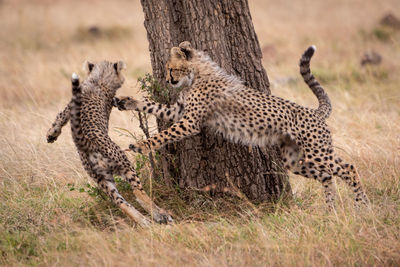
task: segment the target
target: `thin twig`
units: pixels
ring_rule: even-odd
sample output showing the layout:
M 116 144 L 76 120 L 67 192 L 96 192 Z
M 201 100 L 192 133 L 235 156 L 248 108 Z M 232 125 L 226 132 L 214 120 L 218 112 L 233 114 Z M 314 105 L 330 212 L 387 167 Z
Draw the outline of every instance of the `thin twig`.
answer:
M 142 114 L 142 112 L 138 112 L 139 121 L 140 125 L 139 126 L 145 135 L 148 140 L 150 138 L 148 122 L 147 117 L 146 115 Z M 149 159 L 151 167 L 151 176 L 154 181 L 156 177 L 155 169 L 155 165 L 153 155 L 151 151 L 149 154 Z

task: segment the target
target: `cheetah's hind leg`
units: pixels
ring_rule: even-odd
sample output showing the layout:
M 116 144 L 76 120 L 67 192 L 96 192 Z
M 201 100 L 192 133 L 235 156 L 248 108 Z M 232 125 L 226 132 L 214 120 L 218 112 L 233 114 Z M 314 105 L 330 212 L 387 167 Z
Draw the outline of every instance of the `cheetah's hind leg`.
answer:
M 136 222 L 143 227 L 146 227 L 151 225 L 151 221 L 138 211 L 121 196 L 116 187 L 114 181 L 104 179 L 99 181 L 99 185 L 112 200 L 123 212 Z
M 93 153 L 86 157 L 83 154 L 83 159 L 87 162 L 88 166 L 86 166 L 88 174 L 97 182 L 100 187 L 120 209 L 132 219 L 140 225 L 144 227 L 151 225 L 151 221 L 138 211 L 130 204 L 128 203 L 118 191 L 115 184 L 112 172 L 107 168 L 107 160 L 99 153 Z
M 332 178 L 332 176 L 327 170 L 326 166 L 322 164 L 318 166 L 313 162 L 306 161 L 301 164 L 297 164 L 292 170 L 294 174 L 300 175 L 307 178 L 311 178 L 316 180 L 320 182 L 324 188 L 325 200 L 329 210 L 334 210 L 335 206 L 336 190 L 336 186 Z
M 351 187 L 355 197 L 355 205 L 358 209 L 361 205 L 366 206 L 370 205 L 369 204 L 369 200 L 364 191 L 361 184 L 360 179 L 357 172 L 355 168 L 352 164 L 345 163 L 342 159 L 338 157 L 338 158 L 335 159 L 335 164 L 333 168 L 334 174 L 341 178 L 341 179 L 347 183 L 349 187 Z
M 163 209 L 157 206 L 145 192 L 142 187 L 140 180 L 136 173 L 136 172 L 131 163 L 119 146 L 110 139 L 109 140 L 110 149 L 105 149 L 101 152 L 105 155 L 97 154 L 97 157 L 102 160 L 97 160 L 98 163 L 105 162 L 105 165 L 112 166 L 113 170 L 114 168 L 113 174 L 119 175 L 128 182 L 129 182 L 132 188 L 137 201 L 153 218 L 156 222 L 161 223 L 168 223 L 173 221 L 170 215 Z M 100 145 L 97 149 L 102 149 Z
M 136 174 L 135 170 L 131 167 L 121 168 L 120 172 L 121 176 L 130 183 L 133 189 L 133 192 L 136 198 L 136 200 L 152 217 L 157 223 L 163 224 L 167 224 L 173 222 L 172 217 L 168 213 L 168 212 L 161 208 L 156 205 L 143 189 L 140 182 L 139 178 Z

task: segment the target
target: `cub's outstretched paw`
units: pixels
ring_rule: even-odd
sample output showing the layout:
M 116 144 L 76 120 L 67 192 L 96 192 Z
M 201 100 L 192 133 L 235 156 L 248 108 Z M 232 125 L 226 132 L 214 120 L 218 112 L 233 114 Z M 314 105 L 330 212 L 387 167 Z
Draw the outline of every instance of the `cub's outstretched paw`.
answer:
M 151 151 L 149 146 L 148 146 L 146 142 L 140 142 L 136 144 L 130 144 L 129 147 L 130 150 L 142 154 L 146 155 Z
M 118 97 L 120 98 L 115 97 L 113 100 L 113 105 L 117 107 L 118 107 L 119 110 L 134 110 L 137 108 L 138 102 L 138 101 L 130 97 L 126 96 L 124 97 Z
M 47 133 L 46 136 L 47 141 L 48 143 L 52 143 L 56 141 L 58 137 L 61 133 L 61 131 L 59 129 L 55 128 L 50 128 Z
M 47 136 L 47 141 L 48 143 L 52 143 L 56 141 L 57 140 L 57 136 Z
M 118 99 L 120 98 L 114 97 L 112 101 L 112 106 L 114 107 L 118 107 L 118 104 L 120 100 Z

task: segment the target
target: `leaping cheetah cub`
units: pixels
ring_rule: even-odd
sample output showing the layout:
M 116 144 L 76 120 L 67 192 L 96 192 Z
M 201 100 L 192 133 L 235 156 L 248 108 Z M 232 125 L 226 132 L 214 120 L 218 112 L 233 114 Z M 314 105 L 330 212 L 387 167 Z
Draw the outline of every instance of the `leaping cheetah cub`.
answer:
M 61 132 L 61 129 L 70 119 L 72 136 L 81 160 L 84 167 L 87 172 L 119 207 L 130 217 L 142 226 L 146 226 L 150 224 L 149 220 L 126 201 L 119 193 L 115 185 L 113 175 L 120 175 L 130 183 L 137 201 L 147 212 L 151 214 L 155 221 L 162 223 L 172 222 L 172 218 L 162 209 L 156 206 L 144 191 L 134 168 L 120 147 L 111 140 L 108 134 L 108 129 L 109 117 L 113 106 L 112 102 L 116 92 L 120 88 L 124 81 L 121 71 L 125 66 L 123 62 L 112 63 L 104 61 L 97 64 L 88 63 L 87 66 L 89 74 L 87 79 L 81 85 L 78 76 L 74 73 L 72 76 L 72 86 L 73 96 L 71 101 L 65 109 L 57 115 L 56 121 L 52 125 L 47 134 L 47 139 L 50 143 L 55 141 Z
M 177 141 L 189 136 L 199 133 L 203 126 L 207 126 L 222 134 L 227 139 L 247 145 L 264 146 L 268 144 L 278 144 L 281 149 L 281 153 L 285 167 L 296 174 L 315 179 L 322 183 L 325 191 L 326 201 L 329 207 L 333 209 L 336 190 L 332 179 L 333 175 L 340 176 L 354 191 L 356 204 L 367 204 L 368 200 L 361 186 L 359 178 L 353 165 L 346 163 L 335 154 L 332 144 L 331 135 L 325 121 L 331 112 L 330 100 L 320 84 L 310 72 L 310 60 L 315 51 L 315 47 L 311 46 L 305 51 L 300 60 L 300 71 L 304 80 L 318 99 L 320 106 L 316 109 L 304 107 L 290 101 L 246 87 L 240 79 L 227 73 L 214 62 L 203 52 L 192 48 L 190 43 L 186 41 L 171 49 L 170 58 L 166 65 L 167 81 L 174 87 L 188 86 L 176 104 L 172 106 L 163 105 L 146 100 L 139 101 L 129 97 L 123 97 L 115 100 L 120 110 L 131 109 L 152 113 L 160 118 L 175 121 L 169 129 L 163 131 L 144 141 L 129 147 L 132 151 L 143 153 L 157 149 L 168 143 Z

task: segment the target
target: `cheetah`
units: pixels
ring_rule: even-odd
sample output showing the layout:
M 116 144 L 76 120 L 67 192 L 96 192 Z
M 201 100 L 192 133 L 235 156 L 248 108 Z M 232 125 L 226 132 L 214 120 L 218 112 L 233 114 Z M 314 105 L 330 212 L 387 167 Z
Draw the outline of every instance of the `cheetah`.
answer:
M 184 87 L 179 99 L 176 104 L 169 106 L 152 102 L 148 100 L 140 101 L 130 97 L 120 97 L 115 100 L 119 110 L 136 110 L 154 114 L 161 119 L 174 121 L 172 126 L 144 141 L 129 146 L 130 150 L 141 153 L 147 153 L 151 150 L 156 150 L 168 143 L 177 141 L 200 132 L 202 127 L 206 126 L 221 134 L 230 141 L 243 144 L 263 147 L 267 145 L 276 145 L 280 148 L 280 152 L 285 168 L 298 175 L 317 180 L 323 185 L 326 203 L 330 209 L 334 207 L 336 189 L 332 177 L 337 176 L 344 180 L 352 189 L 355 195 L 355 206 L 368 205 L 368 199 L 362 188 L 359 177 L 353 165 L 345 162 L 335 154 L 332 144 L 331 134 L 326 122 L 332 110 L 330 100 L 323 88 L 310 71 L 310 60 L 316 50 L 315 46 L 310 46 L 303 54 L 300 60 L 300 72 L 305 82 L 316 96 L 319 102 L 318 108 L 314 109 L 301 106 L 293 102 L 249 88 L 237 77 L 229 74 L 209 58 L 208 54 L 195 49 L 186 41 L 171 49 L 169 59 L 166 65 L 167 82 L 174 88 Z
M 108 134 L 108 129 L 109 117 L 113 106 L 112 102 L 116 92 L 122 85 L 124 81 L 121 71 L 125 66 L 123 62 L 113 63 L 106 61 L 95 64 L 87 63 L 88 75 L 86 80 L 80 83 L 79 78 L 75 73 L 72 76 L 72 89 L 73 95 L 71 101 L 63 111 L 58 114 L 55 121 L 47 134 L 47 141 L 50 143 L 54 142 L 61 133 L 61 129 L 70 119 L 72 137 L 83 165 L 87 173 L 96 181 L 99 186 L 111 199 L 120 208 L 131 218 L 139 224 L 143 226 L 150 226 L 150 220 L 148 219 L 127 202 L 119 193 L 116 187 L 113 175 L 119 175 L 129 182 L 132 187 L 137 201 L 153 218 L 157 223 L 167 223 L 172 222 L 171 216 L 164 210 L 155 205 L 144 191 L 134 168 L 125 154 L 118 145 L 111 140 Z

